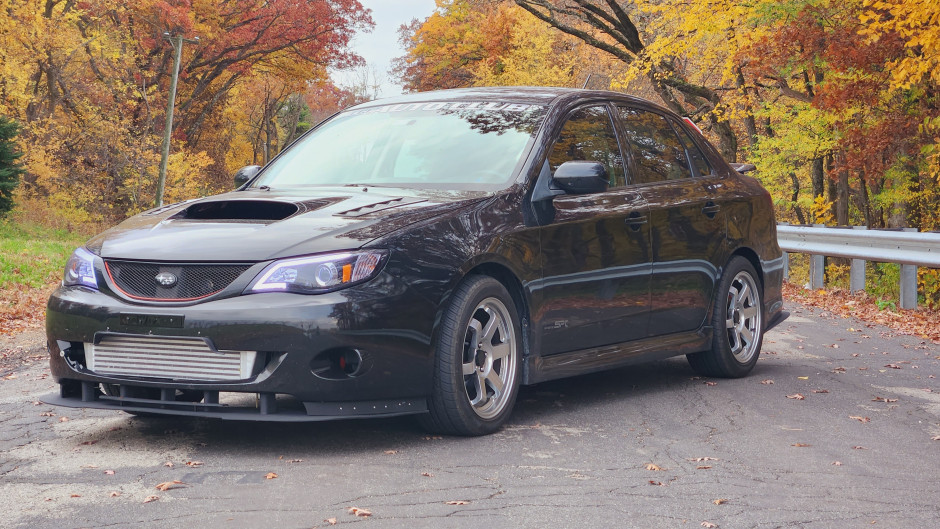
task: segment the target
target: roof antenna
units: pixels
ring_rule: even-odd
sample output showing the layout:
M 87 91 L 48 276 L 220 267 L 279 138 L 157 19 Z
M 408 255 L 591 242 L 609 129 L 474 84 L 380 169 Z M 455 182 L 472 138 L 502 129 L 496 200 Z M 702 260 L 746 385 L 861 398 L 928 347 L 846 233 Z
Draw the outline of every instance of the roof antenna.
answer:
M 593 72 L 591 72 L 586 79 L 581 88 L 583 89 L 587 88 L 588 84 L 590 81 L 593 75 Z

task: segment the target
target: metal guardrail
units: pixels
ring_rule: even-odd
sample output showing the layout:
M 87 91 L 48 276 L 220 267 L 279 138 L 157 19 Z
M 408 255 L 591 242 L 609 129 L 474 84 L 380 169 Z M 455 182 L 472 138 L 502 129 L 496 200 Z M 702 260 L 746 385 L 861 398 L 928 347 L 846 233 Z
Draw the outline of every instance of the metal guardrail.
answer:
M 930 232 L 918 232 L 914 229 L 892 230 L 869 230 L 864 227 L 852 227 L 798 226 L 782 224 L 777 226 L 778 242 L 783 251 L 789 253 L 804 253 L 810 255 L 810 288 L 824 288 L 825 257 L 839 257 L 852 259 L 850 274 L 850 291 L 865 289 L 865 270 L 867 261 L 896 263 L 901 265 L 900 282 L 900 307 L 906 309 L 916 308 L 917 298 L 917 267 L 940 268 L 940 233 Z M 788 257 L 784 259 L 786 276 L 789 261 Z

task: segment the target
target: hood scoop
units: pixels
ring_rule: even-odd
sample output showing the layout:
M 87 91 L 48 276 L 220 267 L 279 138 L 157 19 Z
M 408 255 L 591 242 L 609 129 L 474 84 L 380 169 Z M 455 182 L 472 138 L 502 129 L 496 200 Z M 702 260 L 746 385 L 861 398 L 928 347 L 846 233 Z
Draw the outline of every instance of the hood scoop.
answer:
M 298 213 L 302 208 L 296 204 L 287 202 L 258 200 L 231 200 L 229 201 L 210 201 L 196 203 L 184 209 L 172 217 L 176 219 L 195 220 L 241 222 L 272 222 L 285 219 Z
M 374 203 L 335 213 L 334 216 L 345 217 L 359 217 L 385 210 L 401 206 L 413 204 L 426 201 L 426 199 L 411 197 L 399 197 Z

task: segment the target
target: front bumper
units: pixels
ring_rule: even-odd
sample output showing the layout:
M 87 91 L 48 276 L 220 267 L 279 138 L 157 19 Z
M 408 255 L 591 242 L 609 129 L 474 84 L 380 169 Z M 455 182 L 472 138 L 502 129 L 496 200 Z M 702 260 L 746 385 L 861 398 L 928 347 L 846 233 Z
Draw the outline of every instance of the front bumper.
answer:
M 125 411 L 249 420 L 289 421 L 400 415 L 426 412 L 425 396 L 430 392 L 432 379 L 432 333 L 438 307 L 384 272 L 369 283 L 329 294 L 315 295 L 272 293 L 244 295 L 183 306 L 136 304 L 85 287 L 59 287 L 48 300 L 46 326 L 52 376 L 61 385 L 59 394 L 46 397 L 45 402 L 64 406 L 121 409 Z M 232 380 L 200 380 L 198 376 L 153 377 L 99 372 L 89 368 L 84 349 L 108 335 L 135 337 L 183 337 L 203 339 L 215 351 L 257 351 L 256 360 L 244 379 Z M 362 360 L 355 370 L 344 371 L 333 364 L 347 352 Z M 225 395 L 254 394 L 238 403 L 228 403 Z

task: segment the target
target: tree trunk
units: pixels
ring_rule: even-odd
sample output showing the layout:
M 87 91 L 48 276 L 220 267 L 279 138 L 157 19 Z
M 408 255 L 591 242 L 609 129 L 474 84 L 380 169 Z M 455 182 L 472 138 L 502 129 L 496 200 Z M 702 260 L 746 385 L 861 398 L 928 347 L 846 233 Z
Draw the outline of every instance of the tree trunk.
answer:
M 800 191 L 800 183 L 798 177 L 794 172 L 790 172 L 789 175 L 791 179 L 792 190 L 791 203 L 798 220 L 799 224 L 806 224 L 806 218 L 801 208 L 798 204 L 798 200 Z
M 849 225 L 849 198 L 850 194 L 849 177 L 849 171 L 843 167 L 839 169 L 837 185 L 837 205 L 836 212 L 837 224 L 841 226 L 845 226 Z
M 860 170 L 858 174 L 859 186 L 859 190 L 856 199 L 857 206 L 864 218 L 865 226 L 873 227 L 871 207 L 870 205 L 867 186 L 864 176 L 864 172 Z
M 819 157 L 812 160 L 812 190 L 813 198 L 823 195 L 825 190 L 825 176 L 824 157 Z

